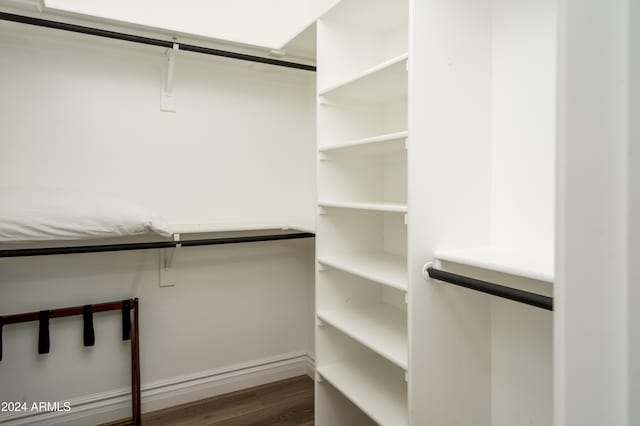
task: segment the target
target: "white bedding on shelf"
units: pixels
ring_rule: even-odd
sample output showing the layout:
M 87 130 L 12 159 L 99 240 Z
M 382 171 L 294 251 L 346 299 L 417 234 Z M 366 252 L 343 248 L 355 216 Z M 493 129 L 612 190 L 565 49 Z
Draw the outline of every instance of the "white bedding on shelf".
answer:
M 115 198 L 84 193 L 47 189 L 0 189 L 0 243 L 39 241 L 89 239 L 138 235 L 153 232 L 166 237 L 172 235 L 163 221 L 135 203 Z

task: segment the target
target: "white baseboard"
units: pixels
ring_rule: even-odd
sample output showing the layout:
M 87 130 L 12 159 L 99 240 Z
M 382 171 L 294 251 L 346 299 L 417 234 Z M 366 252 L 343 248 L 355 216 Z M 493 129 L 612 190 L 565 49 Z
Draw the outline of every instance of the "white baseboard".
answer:
M 270 358 L 252 361 L 219 369 L 211 370 L 155 382 L 142 384 L 142 412 L 148 412 L 275 381 L 306 374 L 313 378 L 315 369 L 313 358 L 305 353 L 292 353 Z M 130 389 L 119 389 L 72 400 L 70 412 L 26 412 L 0 416 L 0 426 L 54 426 L 58 425 L 73 426 L 85 426 L 89 424 L 98 424 L 130 417 Z

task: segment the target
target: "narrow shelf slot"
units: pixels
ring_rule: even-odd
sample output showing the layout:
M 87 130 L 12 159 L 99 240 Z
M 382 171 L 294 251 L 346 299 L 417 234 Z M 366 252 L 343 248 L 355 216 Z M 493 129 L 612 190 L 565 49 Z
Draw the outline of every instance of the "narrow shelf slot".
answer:
M 405 145 L 404 140 L 408 138 L 408 131 L 396 132 L 348 141 L 346 142 L 326 145 L 319 148 L 319 152 L 330 154 L 337 153 L 337 154 L 346 153 L 347 151 L 360 152 L 367 150 L 372 150 L 375 154 L 378 150 L 382 154 L 389 152 L 397 151 L 405 149 Z
M 435 255 L 436 259 L 457 263 L 527 278 L 552 283 L 554 279 L 554 265 L 553 258 L 551 253 L 520 253 L 512 250 L 508 250 L 494 247 L 444 250 L 436 250 Z
M 318 318 L 354 339 L 401 368 L 406 370 L 408 366 L 407 325 L 407 312 L 385 303 L 376 303 L 371 305 L 322 310 L 317 313 Z
M 321 207 L 352 209 L 385 212 L 406 213 L 408 209 L 406 204 L 385 202 L 356 202 L 336 201 L 321 200 L 317 203 Z
M 339 256 L 329 255 L 318 257 L 318 262 L 323 265 L 337 269 L 378 283 L 386 286 L 404 291 L 408 290 L 407 263 L 406 257 L 402 256 L 385 253 L 370 253 L 366 254 L 343 254 Z
M 325 88 L 318 92 L 319 96 L 333 96 L 368 101 L 376 101 L 405 96 L 407 95 L 407 77 L 406 62 L 408 59 L 408 53 L 404 53 L 368 69 L 354 76 L 343 81 Z
M 376 357 L 370 357 L 336 363 L 318 367 L 318 373 L 373 420 L 382 425 L 408 425 L 407 398 L 407 386 L 401 370 L 385 361 Z

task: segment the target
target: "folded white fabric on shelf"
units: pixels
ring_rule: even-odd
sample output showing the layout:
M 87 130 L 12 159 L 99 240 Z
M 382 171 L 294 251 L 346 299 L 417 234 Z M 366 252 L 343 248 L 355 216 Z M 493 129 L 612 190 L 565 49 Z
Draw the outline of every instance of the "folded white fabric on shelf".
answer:
M 166 237 L 171 235 L 163 221 L 136 203 L 116 198 L 87 193 L 83 193 L 54 189 L 20 189 L 12 188 L 6 189 L 0 188 L 0 243 L 16 242 L 89 239 L 138 235 L 153 232 Z

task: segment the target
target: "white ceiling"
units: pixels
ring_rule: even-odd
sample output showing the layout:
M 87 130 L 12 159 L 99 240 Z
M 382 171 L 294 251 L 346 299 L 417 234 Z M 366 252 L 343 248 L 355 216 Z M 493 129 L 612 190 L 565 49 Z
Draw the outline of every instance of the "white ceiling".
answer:
M 310 25 L 321 15 L 340 0 L 107 0 L 44 0 L 47 8 L 131 23 L 194 35 L 276 49 L 282 48 Z

